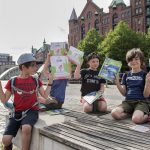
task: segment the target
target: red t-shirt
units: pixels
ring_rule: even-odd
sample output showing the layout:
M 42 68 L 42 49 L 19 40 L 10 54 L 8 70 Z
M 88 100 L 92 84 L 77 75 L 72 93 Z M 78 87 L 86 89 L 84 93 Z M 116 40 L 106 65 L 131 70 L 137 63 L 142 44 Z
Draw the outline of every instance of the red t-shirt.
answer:
M 35 103 L 37 100 L 37 96 L 35 91 L 33 94 L 26 94 L 15 91 L 14 92 L 14 101 L 15 111 L 21 111 L 26 110 L 32 108 L 30 109 L 37 110 L 38 108 L 38 106 L 33 106 L 35 107 L 31 108 Z M 36 89 L 36 83 L 32 76 L 31 76 L 27 78 L 24 78 L 16 77 L 14 84 L 15 87 L 27 92 L 32 91 Z M 11 91 L 11 80 L 9 80 L 6 85 L 5 88 L 10 91 Z M 39 79 L 39 87 L 43 86 L 42 85 L 42 83 Z

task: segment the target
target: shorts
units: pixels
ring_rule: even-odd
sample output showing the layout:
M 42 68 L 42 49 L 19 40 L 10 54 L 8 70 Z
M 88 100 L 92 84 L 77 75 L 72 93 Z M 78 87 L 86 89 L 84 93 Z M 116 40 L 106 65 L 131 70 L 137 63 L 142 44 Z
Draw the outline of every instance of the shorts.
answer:
M 146 101 L 138 100 L 126 100 L 121 103 L 123 104 L 121 104 L 117 107 L 122 107 L 123 108 L 125 113 L 127 113 L 132 114 L 134 111 L 139 110 L 143 112 L 145 113 L 143 114 L 149 114 L 149 109 L 150 109 L 149 105 Z
M 36 122 L 37 122 L 38 118 L 38 110 L 30 110 L 27 112 L 27 116 L 21 120 L 20 121 L 16 121 L 14 117 L 13 118 L 9 118 L 9 120 L 6 127 L 3 135 L 13 135 L 11 136 L 15 137 L 19 129 L 22 125 L 31 125 L 33 127 Z M 17 113 L 18 114 L 21 112 Z
M 106 102 L 106 101 L 103 97 L 96 100 L 97 101 L 102 101 Z M 81 97 L 80 101 L 83 105 L 86 101 L 82 98 Z

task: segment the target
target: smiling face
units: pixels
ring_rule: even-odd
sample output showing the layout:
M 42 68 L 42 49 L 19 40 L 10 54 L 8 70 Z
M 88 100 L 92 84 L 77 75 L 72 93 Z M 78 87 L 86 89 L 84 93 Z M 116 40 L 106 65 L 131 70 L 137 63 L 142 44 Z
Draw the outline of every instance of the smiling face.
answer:
M 141 70 L 142 66 L 143 68 L 144 62 L 144 57 L 142 51 L 139 49 L 135 49 L 135 48 L 127 52 L 126 59 L 127 62 L 129 67 L 133 70 L 138 70 L 136 71 Z
M 131 59 L 128 63 L 128 66 L 135 70 L 140 70 L 141 68 L 141 61 L 139 57 L 137 55 L 136 57 Z
M 88 61 L 89 68 L 93 70 L 97 70 L 97 69 L 99 66 L 99 59 L 97 58 L 93 58 Z

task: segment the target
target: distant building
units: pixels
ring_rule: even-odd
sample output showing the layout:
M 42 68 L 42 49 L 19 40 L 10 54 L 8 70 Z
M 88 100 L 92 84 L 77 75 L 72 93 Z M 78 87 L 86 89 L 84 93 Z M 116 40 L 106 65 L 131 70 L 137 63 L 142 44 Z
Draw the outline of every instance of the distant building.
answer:
M 46 44 L 46 42 L 44 38 L 43 45 L 41 48 L 37 49 L 32 46 L 32 52 L 35 56 L 37 60 L 37 61 L 39 64 L 43 64 L 44 63 L 46 58 L 47 58 L 47 54 L 49 53 L 51 46 L 50 44 Z M 68 47 L 68 45 L 65 41 L 66 47 L 67 49 Z
M 126 5 L 123 0 L 112 0 L 112 1 L 109 7 L 109 12 L 107 13 L 103 12 L 103 8 L 99 8 L 92 0 L 87 0 L 87 2 L 79 17 L 77 17 L 75 9 L 73 9 L 72 13 L 69 20 L 69 30 L 68 41 L 69 45 L 76 47 L 80 40 L 82 40 L 85 36 L 89 29 L 94 28 L 98 31 L 100 35 L 104 35 L 110 31 L 110 29 L 114 29 L 114 28 L 118 23 L 118 22 L 122 20 L 126 22 L 129 26 L 131 28 L 135 31 L 139 32 L 143 32 L 146 33 L 150 25 L 150 0 L 130 0 L 130 6 L 126 6 Z
M 8 54 L 4 53 L 0 53 L 0 74 L 7 70 L 8 69 L 14 66 L 15 66 L 15 61 L 12 60 L 12 56 L 11 56 Z

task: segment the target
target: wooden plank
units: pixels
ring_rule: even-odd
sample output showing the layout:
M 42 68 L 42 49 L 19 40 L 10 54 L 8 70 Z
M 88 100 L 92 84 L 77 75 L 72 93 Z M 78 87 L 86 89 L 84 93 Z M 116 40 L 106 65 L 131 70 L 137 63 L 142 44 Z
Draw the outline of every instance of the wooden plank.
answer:
M 47 129 L 51 132 L 49 133 L 54 132 L 55 132 L 59 134 L 61 133 L 61 135 L 64 135 L 68 137 L 68 136 L 73 138 L 77 140 L 78 141 L 82 140 L 81 141 L 83 145 L 83 142 L 85 145 L 85 143 L 91 146 L 93 146 L 93 149 L 92 150 L 95 148 L 109 149 L 113 150 L 111 149 L 116 150 L 130 150 L 133 148 L 122 148 L 122 146 L 118 144 L 115 144 L 111 145 L 111 148 L 110 145 L 109 146 L 108 141 L 105 141 L 99 138 L 91 136 L 92 135 L 87 135 L 87 133 L 78 132 L 74 130 L 72 130 L 65 128 L 64 127 L 59 125 L 60 126 L 52 126 L 49 128 Z
M 73 136 L 69 133 L 70 134 L 64 134 L 62 131 L 60 135 L 60 132 L 59 134 L 57 129 L 57 131 L 50 130 L 52 129 L 48 130 L 50 131 L 49 133 L 47 129 L 41 129 L 40 132 L 40 134 L 47 137 L 57 141 L 66 145 L 68 145 L 68 146 L 78 150 L 104 150 L 104 148 L 98 147 L 100 148 L 96 147 L 91 146 L 93 145 L 87 144 L 88 143 L 84 142 L 84 139 L 80 138 L 81 139 L 77 138 L 77 136 Z M 107 148 L 109 149 L 107 150 L 113 150 L 111 149 Z
M 150 140 L 149 133 L 141 133 L 130 129 L 129 127 L 135 125 L 131 122 L 129 123 L 122 121 L 117 121 L 109 119 L 99 115 L 95 116 L 92 116 L 88 114 L 73 111 L 73 112 L 66 113 L 63 115 L 73 117 L 77 118 L 75 119 L 77 120 L 69 121 L 64 123 L 58 124 L 53 125 L 40 130 L 40 134 L 46 136 L 64 144 L 74 148 L 74 149 L 89 150 L 142 150 L 149 150 L 150 148 Z
M 78 123 L 77 125 L 73 127 L 73 123 L 71 126 L 67 126 L 67 128 L 72 128 L 70 129 L 77 130 L 79 132 L 85 132 L 85 133 L 87 132 L 88 137 L 90 133 L 91 136 L 92 134 L 94 138 L 97 137 L 98 137 L 107 141 L 110 141 L 111 142 L 120 144 L 132 147 L 139 148 L 139 150 L 141 146 L 147 148 L 149 148 L 150 144 L 149 146 L 150 141 L 148 142 L 142 141 L 139 139 L 140 140 L 134 139 L 130 139 L 130 137 L 123 137 L 125 136 L 118 137 L 121 135 L 113 134 L 109 133 L 109 131 L 105 132 L 107 131 L 102 131 L 104 129 L 99 130 L 101 131 L 96 130 L 94 129 L 96 128 L 91 128 L 91 130 L 88 130 L 90 129 L 86 127 L 88 126 L 83 126 L 81 127 Z M 135 145 L 134 145 L 137 141 L 138 143 Z M 63 124 L 64 126 L 67 124 Z

